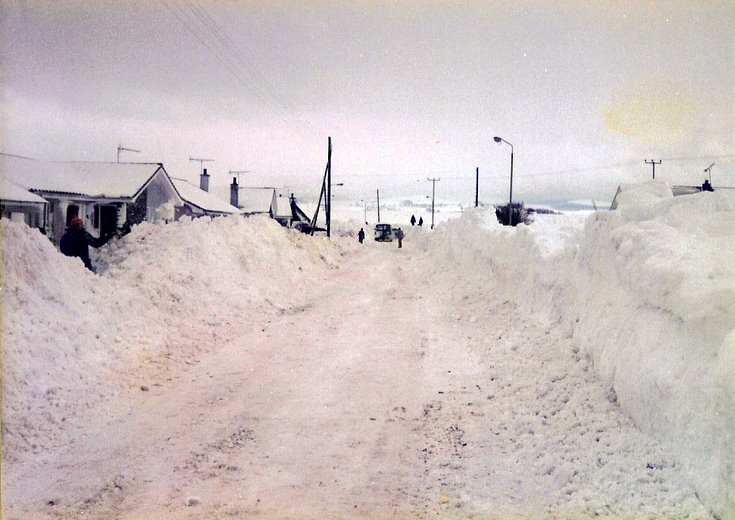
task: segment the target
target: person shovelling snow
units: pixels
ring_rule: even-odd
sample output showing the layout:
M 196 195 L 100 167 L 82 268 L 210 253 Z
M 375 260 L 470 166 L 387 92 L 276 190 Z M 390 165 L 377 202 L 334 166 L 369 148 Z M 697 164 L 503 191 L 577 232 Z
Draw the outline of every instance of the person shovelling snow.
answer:
M 84 229 L 82 219 L 78 216 L 72 218 L 71 223 L 64 234 L 60 239 L 59 248 L 64 255 L 74 257 L 79 257 L 87 268 L 93 272 L 95 272 L 90 259 L 88 246 L 98 248 L 106 243 L 112 235 L 105 235 L 98 238 L 94 237 Z

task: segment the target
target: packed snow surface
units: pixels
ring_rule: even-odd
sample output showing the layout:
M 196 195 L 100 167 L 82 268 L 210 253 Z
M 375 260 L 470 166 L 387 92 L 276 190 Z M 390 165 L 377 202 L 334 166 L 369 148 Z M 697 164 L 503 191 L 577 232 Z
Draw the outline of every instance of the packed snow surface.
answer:
M 227 217 L 136 226 L 129 235 L 105 245 L 94 258 L 99 274 L 88 272 L 79 260 L 61 256 L 45 237 L 19 223 L 0 221 L 2 256 L 2 518 L 195 518 L 520 517 L 735 518 L 735 196 L 722 191 L 673 198 L 665 184 L 651 183 L 626 190 L 616 211 L 537 216 L 532 225 L 506 229 L 496 223 L 492 210 L 466 210 L 460 218 L 442 221 L 432 230 L 405 225 L 404 248 L 370 239 L 361 246 L 354 237 L 363 221 L 335 225 L 333 238 L 303 236 L 266 218 Z

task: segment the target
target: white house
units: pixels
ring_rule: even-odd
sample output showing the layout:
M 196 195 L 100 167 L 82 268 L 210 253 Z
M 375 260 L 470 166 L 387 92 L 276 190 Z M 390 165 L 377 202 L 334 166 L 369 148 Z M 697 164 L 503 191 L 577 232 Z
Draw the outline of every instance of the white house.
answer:
M 48 206 L 48 201 L 37 195 L 29 191 L 2 175 L 0 178 L 0 210 L 3 218 L 7 218 L 14 221 L 20 221 L 25 222 L 28 226 L 41 229 L 45 233 L 47 232 Z
M 177 218 L 184 215 L 195 217 L 206 216 L 222 216 L 226 215 L 239 214 L 242 210 L 222 200 L 205 190 L 204 187 L 208 187 L 208 183 L 202 183 L 200 188 L 182 178 L 170 177 L 173 183 L 184 203 L 181 208 L 177 211 Z M 205 170 L 203 176 L 207 175 Z
M 42 161 L 1 154 L 2 176 L 48 201 L 48 224 L 51 238 L 56 244 L 74 216 L 81 217 L 87 230 L 95 236 L 114 231 L 120 227 L 133 225 L 145 221 L 153 222 L 163 219 L 175 219 L 175 207 L 182 207 L 183 201 L 161 163 L 58 162 Z
M 240 187 L 239 190 L 238 202 L 243 214 L 248 215 L 264 214 L 273 217 L 276 204 L 276 188 L 266 187 L 261 188 L 257 187 Z

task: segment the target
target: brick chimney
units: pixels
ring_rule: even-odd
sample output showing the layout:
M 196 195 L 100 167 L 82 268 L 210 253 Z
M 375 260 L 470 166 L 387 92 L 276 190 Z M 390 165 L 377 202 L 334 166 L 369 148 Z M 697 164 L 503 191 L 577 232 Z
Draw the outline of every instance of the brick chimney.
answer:
M 208 192 L 209 188 L 209 176 L 206 167 L 205 169 L 204 167 L 203 172 L 200 176 L 200 189 L 206 192 Z
M 230 188 L 230 203 L 231 205 L 239 208 L 239 200 L 238 202 L 239 194 L 239 188 L 236 177 L 233 177 L 232 185 L 231 183 Z

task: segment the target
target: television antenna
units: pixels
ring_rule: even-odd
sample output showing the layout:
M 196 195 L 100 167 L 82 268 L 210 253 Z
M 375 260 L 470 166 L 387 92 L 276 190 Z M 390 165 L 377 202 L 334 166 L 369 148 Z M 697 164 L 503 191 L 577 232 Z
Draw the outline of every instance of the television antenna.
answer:
M 206 162 L 212 162 L 215 160 L 211 159 L 197 158 L 190 157 L 190 162 L 194 161 L 199 162 L 200 162 L 200 176 L 203 172 L 203 163 Z
M 237 182 L 239 186 L 240 183 L 240 174 L 248 173 L 252 171 L 250 170 L 231 170 L 230 169 L 229 174 L 238 176 L 237 177 Z
M 124 147 L 120 144 L 117 148 L 117 163 L 121 162 L 120 161 L 120 152 L 122 151 L 126 151 L 140 153 L 140 150 L 137 150 Z

